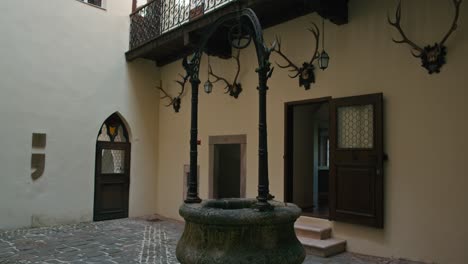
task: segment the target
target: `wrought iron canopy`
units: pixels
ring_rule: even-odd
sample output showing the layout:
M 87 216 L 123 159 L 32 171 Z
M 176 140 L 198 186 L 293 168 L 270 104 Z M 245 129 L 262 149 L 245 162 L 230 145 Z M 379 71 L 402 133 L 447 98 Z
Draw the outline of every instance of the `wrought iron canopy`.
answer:
M 230 30 L 239 34 L 232 33 L 229 44 L 233 45 L 234 36 L 248 39 L 247 43 L 253 42 L 255 46 L 258 60 L 258 67 L 256 71 L 259 77 L 259 84 L 258 86 L 259 96 L 259 165 L 258 178 L 259 176 L 257 203 L 256 206 L 259 210 L 268 210 L 272 208 L 268 201 L 270 197 L 269 190 L 267 139 L 266 110 L 266 94 L 268 89 L 267 82 L 272 73 L 269 60 L 272 49 L 266 46 L 263 39 L 263 32 L 258 18 L 253 10 L 249 9 L 245 9 L 240 11 L 228 14 L 218 19 L 205 33 L 200 45 L 196 50 L 190 60 L 186 56 L 183 61 L 183 65 L 189 77 L 192 88 L 191 123 L 190 154 L 190 174 L 188 184 L 188 191 L 186 203 L 200 203 L 201 201 L 198 195 L 198 179 L 197 175 L 198 153 L 198 94 L 200 82 L 199 78 L 200 62 L 202 56 L 213 34 L 222 26 L 227 26 L 235 30 Z M 245 44 L 236 48 L 246 48 Z

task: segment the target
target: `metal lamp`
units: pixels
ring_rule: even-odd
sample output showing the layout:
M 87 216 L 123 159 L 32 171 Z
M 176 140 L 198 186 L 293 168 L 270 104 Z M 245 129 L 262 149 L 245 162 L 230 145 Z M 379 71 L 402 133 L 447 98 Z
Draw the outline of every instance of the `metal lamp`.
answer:
M 210 94 L 212 92 L 213 86 L 213 85 L 210 80 L 207 80 L 204 85 L 204 89 L 207 94 Z
M 327 69 L 329 65 L 330 57 L 327 52 L 326 52 L 324 47 L 325 45 L 325 33 L 324 20 L 322 17 L 322 51 L 319 56 L 319 68 L 323 70 Z
M 210 80 L 210 70 L 209 72 L 210 64 L 210 58 L 208 55 L 208 79 L 205 83 L 204 85 L 204 89 L 207 94 L 210 94 L 211 93 L 213 89 L 213 85 L 211 81 Z
M 325 50 L 322 50 L 322 51 L 319 57 L 319 65 L 320 69 L 324 70 L 328 68 L 330 58 L 328 54 Z

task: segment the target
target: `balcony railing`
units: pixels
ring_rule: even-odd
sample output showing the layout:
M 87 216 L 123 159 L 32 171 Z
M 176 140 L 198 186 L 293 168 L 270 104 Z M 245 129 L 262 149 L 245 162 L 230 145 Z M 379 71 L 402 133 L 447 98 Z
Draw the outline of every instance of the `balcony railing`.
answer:
M 129 50 L 124 54 L 128 62 L 139 58 L 154 61 L 159 67 L 180 59 L 192 53 L 203 38 L 205 30 L 215 21 L 227 14 L 247 8 L 251 9 L 256 13 L 261 25 L 265 29 L 308 14 L 315 12 L 336 24 L 345 24 L 348 20 L 348 0 L 154 0 L 139 8 L 130 15 L 131 21 Z M 221 27 L 212 37 L 211 44 L 207 46 L 205 51 L 211 55 L 223 58 L 230 58 L 232 50 L 229 44 L 227 28 Z
M 237 1 L 239 0 L 154 0 L 138 9 L 130 15 L 131 20 L 130 37 L 130 49 L 136 48 L 188 22 L 214 10 L 228 3 Z

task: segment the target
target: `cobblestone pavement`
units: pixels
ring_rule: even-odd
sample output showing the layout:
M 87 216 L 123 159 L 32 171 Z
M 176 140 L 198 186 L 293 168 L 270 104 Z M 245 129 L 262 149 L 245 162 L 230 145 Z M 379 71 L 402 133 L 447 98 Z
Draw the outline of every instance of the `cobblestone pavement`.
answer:
M 177 264 L 175 249 L 177 241 L 183 229 L 183 225 L 169 221 L 160 221 L 153 218 L 148 220 L 142 219 L 130 219 L 60 226 L 46 228 L 22 229 L 0 232 L 0 264 L 58 264 L 62 263 L 79 264 L 102 264 L 113 263 L 130 264 L 134 263 L 143 264 Z M 363 264 L 377 263 L 382 264 L 410 264 L 411 262 L 362 256 L 347 253 L 335 257 L 326 259 L 308 256 L 304 264 L 346 264 L 350 263 Z

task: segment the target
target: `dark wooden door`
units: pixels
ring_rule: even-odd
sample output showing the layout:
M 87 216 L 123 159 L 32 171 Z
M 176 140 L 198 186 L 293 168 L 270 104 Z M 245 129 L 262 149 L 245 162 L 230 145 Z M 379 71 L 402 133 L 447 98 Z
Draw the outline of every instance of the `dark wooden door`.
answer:
M 331 220 L 353 223 L 383 228 L 384 203 L 383 160 L 384 156 L 383 149 L 383 94 L 378 94 L 334 99 L 330 101 L 330 216 Z
M 106 142 L 98 142 L 96 148 L 96 160 L 95 183 L 94 221 L 106 220 L 124 218 L 128 217 L 129 199 L 130 171 L 130 151 L 131 147 L 130 143 Z

